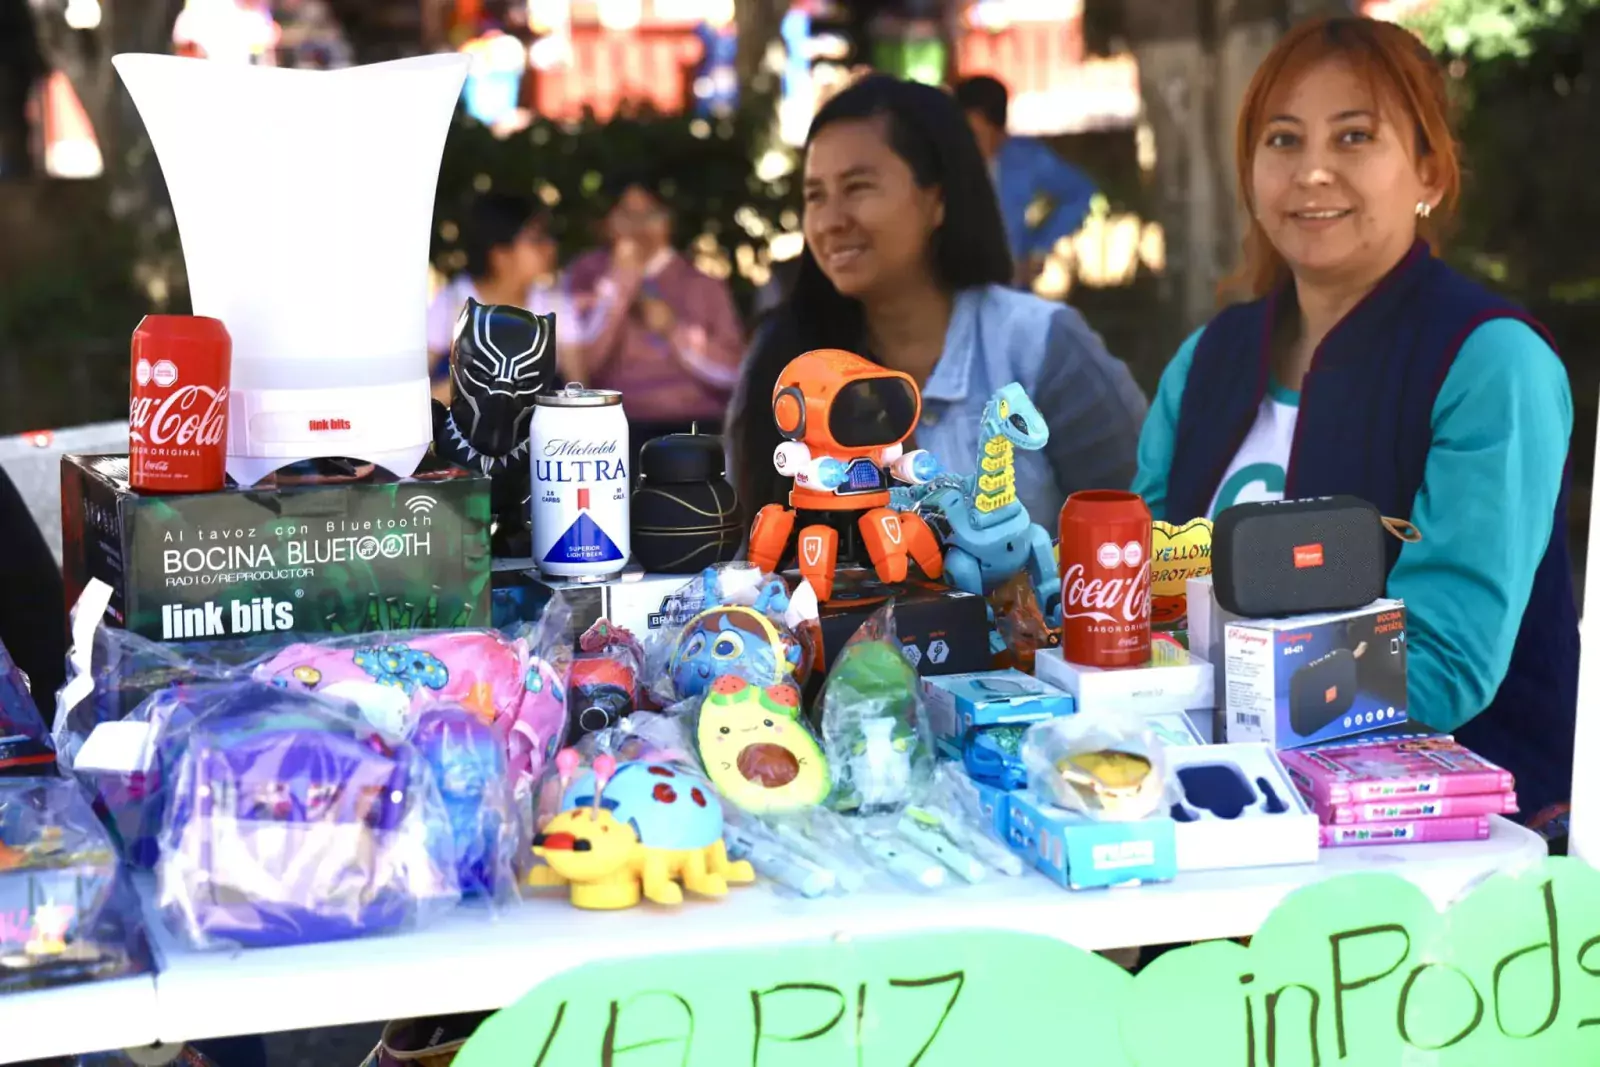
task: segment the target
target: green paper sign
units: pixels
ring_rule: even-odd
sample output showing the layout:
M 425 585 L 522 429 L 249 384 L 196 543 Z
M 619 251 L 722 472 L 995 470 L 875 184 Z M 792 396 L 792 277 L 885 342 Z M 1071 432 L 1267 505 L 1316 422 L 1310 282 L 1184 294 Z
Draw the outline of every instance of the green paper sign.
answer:
M 1132 978 L 1109 961 L 1044 937 L 992 931 L 960 931 L 909 937 L 830 942 L 603 962 L 562 974 L 487 1021 L 455 1060 L 454 1067 L 721 1067 L 813 1067 L 830 1064 L 895 1067 L 994 1063 L 999 1048 L 1018 1064 L 1061 1062 L 1062 1034 L 1039 1022 L 1063 1017 L 1062 991 L 1077 991 L 1070 1045 L 1081 1064 L 1126 1067 L 1117 1026 L 1118 1006 Z
M 1600 1063 L 1600 873 L 1575 860 L 1554 859 L 1515 876 L 1494 875 L 1441 916 L 1418 889 L 1394 875 L 1357 873 L 1296 892 L 1271 914 L 1249 947 L 1215 941 L 1167 953 L 1134 978 L 1105 960 L 1050 938 L 1001 932 L 961 931 L 614 961 L 582 967 L 546 983 L 487 1022 L 455 1061 L 457 1067 L 853 1067 L 1070 1064 L 1088 1067 L 1413 1067 L 1569 1067 Z

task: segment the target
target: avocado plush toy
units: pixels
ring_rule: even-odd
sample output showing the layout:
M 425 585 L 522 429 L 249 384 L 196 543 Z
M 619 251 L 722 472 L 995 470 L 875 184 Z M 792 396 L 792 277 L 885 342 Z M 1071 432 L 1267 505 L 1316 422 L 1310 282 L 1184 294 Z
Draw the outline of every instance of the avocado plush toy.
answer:
M 783 813 L 819 805 L 826 799 L 832 784 L 825 756 L 800 714 L 799 691 L 786 683 L 760 688 L 733 674 L 717 677 L 699 708 L 695 732 L 697 751 L 711 783 L 728 802 L 751 814 Z

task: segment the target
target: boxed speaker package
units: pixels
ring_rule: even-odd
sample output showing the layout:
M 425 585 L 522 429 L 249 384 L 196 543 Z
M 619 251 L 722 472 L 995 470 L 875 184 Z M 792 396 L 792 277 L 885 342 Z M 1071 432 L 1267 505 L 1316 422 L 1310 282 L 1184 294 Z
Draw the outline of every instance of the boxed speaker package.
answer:
M 317 634 L 487 626 L 490 621 L 489 481 L 481 475 L 429 460 L 409 477 L 396 479 L 375 471 L 298 485 L 280 477 L 279 483 L 200 494 L 143 494 L 130 488 L 126 455 L 67 455 L 60 462 L 64 579 L 68 604 L 74 604 L 91 578 L 102 580 L 113 589 L 105 614 L 108 624 L 157 641 L 217 640 L 288 634 Z
M 1353 610 L 1285 619 L 1232 619 L 1223 625 L 1225 733 L 1228 741 L 1262 741 L 1282 749 L 1322 742 L 1406 722 L 1406 643 L 1405 608 L 1401 601 L 1384 599 Z

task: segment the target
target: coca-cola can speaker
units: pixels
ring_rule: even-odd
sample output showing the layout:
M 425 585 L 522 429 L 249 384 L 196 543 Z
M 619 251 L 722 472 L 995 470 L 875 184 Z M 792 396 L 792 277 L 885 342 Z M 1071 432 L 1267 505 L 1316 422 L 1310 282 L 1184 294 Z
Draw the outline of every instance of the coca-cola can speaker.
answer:
M 200 316 L 152 315 L 144 317 L 133 334 L 131 350 L 129 427 L 130 485 L 139 492 L 197 493 L 221 490 L 225 480 L 228 400 L 231 374 L 231 338 L 220 319 Z
M 1092 490 L 1071 494 L 1061 510 L 1059 555 L 1063 614 L 1062 654 L 1069 662 L 1089 666 L 1111 668 L 1143 665 L 1150 660 L 1151 623 L 1150 608 L 1152 517 L 1140 495 L 1125 491 Z

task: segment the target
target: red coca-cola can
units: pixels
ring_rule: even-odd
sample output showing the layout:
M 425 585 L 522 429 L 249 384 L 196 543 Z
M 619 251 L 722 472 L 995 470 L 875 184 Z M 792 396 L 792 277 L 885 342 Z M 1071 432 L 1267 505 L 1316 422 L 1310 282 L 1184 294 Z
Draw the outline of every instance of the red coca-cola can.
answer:
M 1149 509 L 1138 493 L 1093 489 L 1071 494 L 1060 511 L 1060 568 L 1063 626 L 1063 655 L 1070 663 L 1109 668 L 1143 665 L 1149 661 L 1151 636 L 1150 603 L 1152 519 Z
M 227 414 L 231 371 L 231 339 L 221 320 L 199 316 L 151 315 L 143 318 L 132 337 L 129 416 L 130 484 L 136 490 L 147 492 L 194 493 L 220 490 L 225 483 Z

